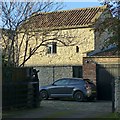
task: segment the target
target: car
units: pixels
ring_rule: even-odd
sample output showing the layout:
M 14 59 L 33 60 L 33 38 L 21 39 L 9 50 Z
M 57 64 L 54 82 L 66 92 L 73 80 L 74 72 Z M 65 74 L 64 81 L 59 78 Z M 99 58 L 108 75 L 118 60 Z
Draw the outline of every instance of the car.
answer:
M 83 101 L 87 99 L 94 99 L 96 96 L 96 88 L 95 84 L 88 79 L 78 78 L 63 78 L 56 80 L 56 81 L 49 85 L 45 86 L 41 86 L 39 89 L 41 98 L 43 99 L 54 98 L 70 98 L 68 97 L 72 98 L 77 101 Z

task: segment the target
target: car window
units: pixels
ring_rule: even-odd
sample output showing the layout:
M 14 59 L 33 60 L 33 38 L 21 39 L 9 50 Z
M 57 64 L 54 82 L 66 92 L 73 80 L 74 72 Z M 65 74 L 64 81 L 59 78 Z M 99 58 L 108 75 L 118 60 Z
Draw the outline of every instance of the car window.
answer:
M 54 81 L 54 85 L 60 86 L 63 85 L 67 85 L 68 84 L 68 80 L 62 79 L 63 80 L 59 80 L 55 82 Z
M 77 80 L 73 79 L 75 80 L 69 80 L 69 84 L 71 85 L 76 84 L 82 84 L 82 81 L 81 80 Z

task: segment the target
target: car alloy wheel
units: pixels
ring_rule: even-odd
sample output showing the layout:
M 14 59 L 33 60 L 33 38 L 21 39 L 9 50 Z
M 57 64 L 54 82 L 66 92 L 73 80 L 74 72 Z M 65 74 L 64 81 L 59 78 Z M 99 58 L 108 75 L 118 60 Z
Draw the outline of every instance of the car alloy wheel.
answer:
M 74 98 L 75 100 L 80 102 L 84 100 L 84 97 L 82 92 L 78 91 L 76 93 L 75 91 Z
M 40 94 L 41 98 L 45 100 L 48 99 L 48 95 L 47 91 L 43 90 L 40 92 Z

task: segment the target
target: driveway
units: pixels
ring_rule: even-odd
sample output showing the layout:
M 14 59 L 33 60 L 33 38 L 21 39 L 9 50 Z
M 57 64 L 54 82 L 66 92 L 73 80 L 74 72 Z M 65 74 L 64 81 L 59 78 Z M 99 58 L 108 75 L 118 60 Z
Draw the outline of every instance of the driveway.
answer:
M 112 102 L 105 101 L 89 102 L 78 102 L 74 101 L 56 100 L 43 100 L 39 108 L 23 110 L 9 111 L 3 113 L 3 118 L 94 118 L 109 114 L 110 113 L 112 112 Z

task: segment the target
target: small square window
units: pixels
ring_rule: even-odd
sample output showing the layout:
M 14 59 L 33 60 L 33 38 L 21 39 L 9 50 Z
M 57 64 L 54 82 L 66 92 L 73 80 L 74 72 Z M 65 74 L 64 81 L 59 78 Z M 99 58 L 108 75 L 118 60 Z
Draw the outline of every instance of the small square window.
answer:
M 49 54 L 53 54 L 57 53 L 57 43 L 55 42 L 51 42 L 47 44 L 47 53 Z

